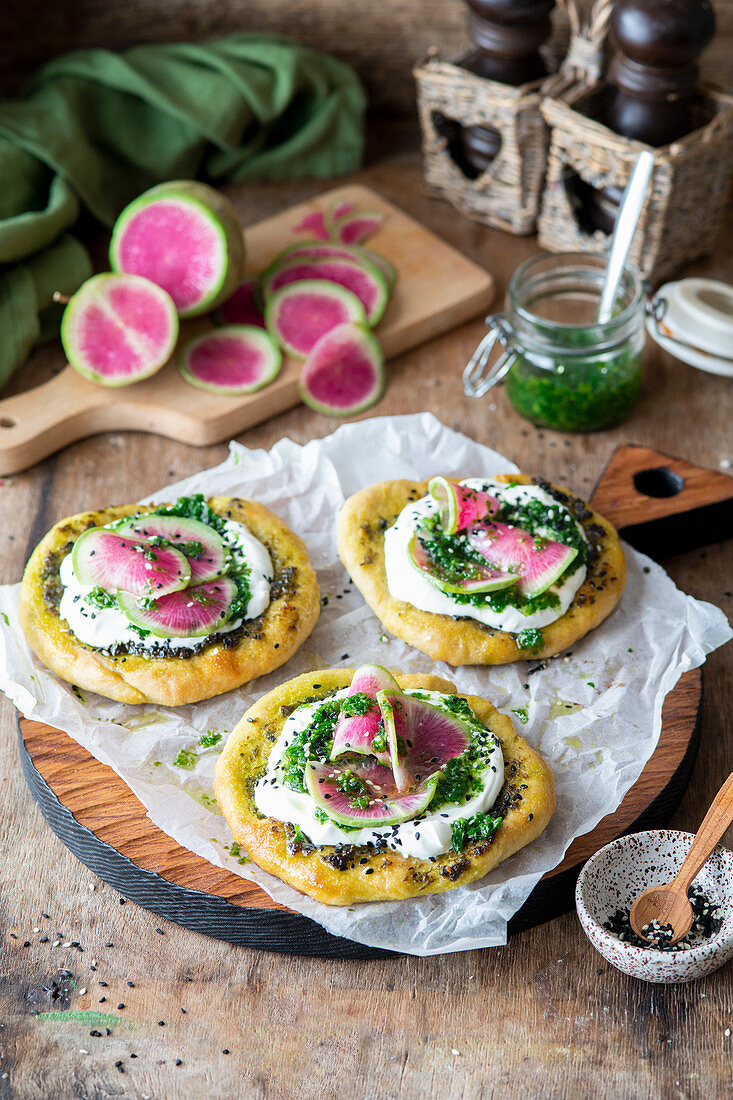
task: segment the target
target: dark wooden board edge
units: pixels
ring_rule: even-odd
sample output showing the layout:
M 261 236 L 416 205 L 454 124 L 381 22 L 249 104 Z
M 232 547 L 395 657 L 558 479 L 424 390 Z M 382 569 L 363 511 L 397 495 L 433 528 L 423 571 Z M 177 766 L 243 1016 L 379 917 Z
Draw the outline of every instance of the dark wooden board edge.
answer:
M 141 867 L 78 821 L 62 802 L 35 766 L 26 746 L 19 715 L 18 738 L 22 769 L 32 795 L 52 830 L 82 863 L 131 901 L 193 931 L 240 946 L 300 956 L 363 960 L 395 956 L 395 952 L 373 948 L 330 934 L 310 918 L 282 909 L 249 908 L 231 903 L 224 898 L 185 887 Z M 540 881 L 519 911 L 508 922 L 509 937 L 549 921 L 573 908 L 575 884 L 585 859 Z M 666 826 L 678 806 L 690 780 L 699 747 L 701 692 L 695 722 L 685 753 L 672 776 L 644 811 L 617 835 Z

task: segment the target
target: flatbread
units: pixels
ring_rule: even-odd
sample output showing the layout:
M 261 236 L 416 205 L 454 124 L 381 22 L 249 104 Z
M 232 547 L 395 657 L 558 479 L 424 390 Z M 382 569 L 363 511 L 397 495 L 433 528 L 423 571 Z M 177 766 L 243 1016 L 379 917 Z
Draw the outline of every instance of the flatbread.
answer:
M 587 567 L 587 576 L 566 613 L 542 630 L 543 645 L 528 652 L 517 647 L 515 635 L 490 627 L 471 619 L 426 612 L 392 596 L 389 592 L 384 561 L 384 531 L 393 524 L 404 507 L 427 494 L 427 482 L 398 480 L 375 483 L 347 499 L 338 518 L 338 553 L 354 583 L 386 629 L 432 658 L 456 666 L 471 664 L 503 664 L 521 659 L 550 657 L 566 649 L 602 622 L 619 602 L 625 585 L 626 571 L 624 556 L 616 530 L 607 520 L 569 491 L 523 475 L 498 475 L 497 481 L 539 485 L 561 495 L 561 502 L 569 507 L 583 527 L 593 549 L 593 556 Z
M 153 703 L 175 707 L 209 698 L 237 687 L 286 663 L 313 629 L 320 610 L 319 588 L 303 542 L 275 515 L 259 503 L 236 498 L 216 497 L 207 501 L 212 510 L 223 517 L 243 523 L 269 550 L 275 573 L 271 602 L 262 615 L 246 622 L 230 636 L 187 655 L 154 658 L 133 653 L 114 657 L 78 641 L 58 612 L 62 590 L 58 567 L 77 539 L 87 528 L 105 525 L 118 518 L 150 511 L 152 507 L 128 505 L 74 515 L 57 523 L 33 552 L 22 579 L 19 607 L 20 624 L 31 647 L 43 663 L 63 679 L 75 685 L 125 703 Z
M 543 832 L 555 808 L 554 780 L 548 765 L 515 730 L 512 720 L 498 712 L 488 700 L 464 695 L 477 718 L 499 738 L 504 753 L 506 782 L 496 804 L 506 807 L 504 820 L 490 839 L 466 844 L 460 852 L 450 852 L 430 860 L 401 856 L 389 849 L 377 852 L 370 846 L 330 845 L 308 849 L 298 845 L 292 826 L 258 814 L 254 800 L 254 785 L 266 770 L 270 752 L 288 715 L 297 705 L 321 699 L 350 684 L 355 670 L 340 670 L 309 672 L 285 683 L 260 699 L 246 712 L 229 737 L 217 765 L 214 786 L 216 798 L 233 835 L 257 865 L 315 899 L 328 905 L 346 905 L 358 902 L 402 899 L 448 890 L 480 878 Z M 401 687 L 458 694 L 451 682 L 431 675 L 394 674 Z

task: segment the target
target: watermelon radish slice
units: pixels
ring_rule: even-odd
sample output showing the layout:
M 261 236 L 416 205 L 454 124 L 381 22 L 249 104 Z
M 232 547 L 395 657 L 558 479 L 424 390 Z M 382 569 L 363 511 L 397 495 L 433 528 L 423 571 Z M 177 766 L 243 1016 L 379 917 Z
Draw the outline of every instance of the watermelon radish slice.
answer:
M 229 325 L 195 337 L 184 345 L 180 352 L 179 369 L 184 379 L 191 384 L 214 393 L 227 394 L 246 394 L 254 392 L 269 384 L 279 373 L 282 363 L 281 353 L 269 333 L 251 325 Z
M 408 793 L 402 794 L 397 790 L 391 769 L 374 761 L 359 761 L 349 764 L 323 763 L 308 762 L 305 769 L 306 786 L 317 806 L 336 822 L 354 827 L 385 826 L 399 823 L 415 817 L 426 809 L 432 799 L 439 777 L 437 773 Z
M 325 220 L 323 212 L 318 210 L 307 213 L 300 222 L 292 228 L 292 232 L 310 232 L 314 238 L 321 240 L 328 240 L 330 236 Z
M 498 512 L 500 508 L 500 501 L 491 494 L 466 487 L 442 477 L 433 477 L 429 483 L 427 490 L 440 506 L 441 524 L 443 531 L 447 534 L 453 534 L 481 523 Z
M 335 236 L 334 228 L 336 223 L 348 215 L 353 213 L 355 209 L 354 203 L 343 200 L 332 205 L 326 213 L 325 218 L 326 226 L 331 237 Z
M 281 251 L 272 262 L 264 274 L 266 278 L 287 263 L 297 258 L 340 258 L 351 259 L 357 262 L 364 260 L 378 268 L 387 282 L 390 293 L 396 282 L 397 272 L 391 262 L 379 253 L 367 248 L 355 245 L 351 246 L 335 242 L 326 242 L 313 240 L 294 244 Z
M 117 596 L 118 604 L 131 623 L 159 637 L 199 637 L 211 634 L 227 622 L 231 614 L 232 603 L 237 593 L 237 586 L 231 579 L 224 577 L 163 596 L 154 600 L 151 608 L 142 608 L 133 594 L 120 591 Z
M 336 284 L 318 280 L 305 280 L 284 286 L 269 298 L 266 308 L 266 319 L 269 332 L 275 337 L 286 352 L 300 358 L 306 357 L 322 337 L 338 326 L 351 322 L 367 323 L 364 309 L 358 298 L 348 290 Z
M 104 528 L 89 528 L 75 541 L 72 552 L 72 562 L 74 573 L 81 584 L 101 587 L 107 590 L 123 589 L 134 597 L 157 595 L 163 596 L 184 589 L 190 580 L 191 572 L 189 564 L 183 553 L 171 547 L 155 547 L 139 540 L 118 534 Z
M 78 372 L 93 381 L 106 386 L 117 387 L 130 384 L 148 377 L 158 371 L 171 356 L 178 336 L 178 319 L 174 303 L 164 291 L 146 279 L 134 276 L 103 273 L 88 279 L 71 298 L 65 308 L 61 325 L 61 340 L 69 362 Z
M 140 540 L 164 539 L 185 556 L 190 568 L 190 584 L 194 585 L 219 577 L 225 570 L 229 562 L 229 553 L 222 539 L 213 528 L 195 519 L 174 516 L 149 514 L 134 517 L 125 521 L 115 529 L 116 533 Z
M 342 713 L 336 726 L 330 759 L 334 760 L 348 752 L 364 755 L 374 755 L 379 762 L 390 765 L 390 756 L 388 748 L 376 751 L 373 746 L 374 736 L 383 728 L 381 712 L 377 703 L 377 692 L 390 690 L 399 692 L 399 687 L 393 676 L 384 667 L 373 665 L 364 665 L 355 672 L 346 698 L 358 694 L 364 694 L 375 700 L 373 706 L 366 714 L 349 716 Z
M 379 344 L 367 327 L 360 323 L 340 324 L 328 332 L 314 345 L 305 362 L 299 385 L 300 394 L 304 403 L 317 411 L 336 416 L 350 416 L 369 408 L 381 398 L 385 384 L 384 358 Z
M 376 325 L 383 314 L 389 295 L 387 284 L 384 277 L 376 266 L 366 259 L 355 260 L 337 257 L 311 258 L 296 258 L 276 268 L 263 282 L 263 293 L 266 300 L 277 290 L 292 283 L 307 280 L 324 280 L 341 286 L 355 294 L 364 307 L 368 322 L 372 326 Z
M 110 249 L 110 263 L 113 271 L 144 276 L 165 290 L 173 300 L 180 316 L 186 317 L 208 312 L 227 299 L 240 281 L 244 257 L 243 231 L 234 206 L 221 193 L 198 181 L 185 180 L 166 182 L 146 191 L 124 209 L 114 226 Z
M 546 591 L 564 572 L 577 555 L 577 549 L 549 539 L 537 538 L 522 528 L 498 522 L 488 522 L 470 533 L 468 537 L 470 545 L 482 555 L 492 567 L 515 572 L 518 577 L 518 590 L 523 596 L 531 597 Z
M 395 785 L 400 792 L 436 777 L 450 760 L 463 755 L 471 743 L 470 729 L 461 719 L 426 702 L 404 694 L 399 691 L 380 691 L 377 696 L 385 727 Z
M 376 212 L 356 212 L 345 216 L 337 220 L 334 225 L 335 237 L 345 244 L 360 244 L 379 230 L 385 219 L 383 214 Z
M 244 325 L 251 325 L 265 329 L 264 317 L 260 307 L 259 296 L 256 289 L 258 281 L 257 277 L 251 277 L 243 281 L 229 298 L 220 306 L 215 315 L 215 320 L 219 323 L 225 325 L 235 324 Z
M 413 568 L 422 573 L 439 589 L 448 594 L 465 594 L 497 591 L 515 585 L 519 579 L 517 573 L 488 564 L 484 565 L 473 563 L 466 570 L 467 575 L 458 581 L 454 578 L 448 579 L 438 570 L 430 557 L 424 541 L 416 533 L 408 545 L 408 559 Z

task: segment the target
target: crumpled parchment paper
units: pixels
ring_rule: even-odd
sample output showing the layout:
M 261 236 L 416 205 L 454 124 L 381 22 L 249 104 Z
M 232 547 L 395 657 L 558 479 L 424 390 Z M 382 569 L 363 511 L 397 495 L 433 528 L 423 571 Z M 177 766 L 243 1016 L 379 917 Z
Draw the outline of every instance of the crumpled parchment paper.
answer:
M 20 632 L 17 614 L 18 584 L 0 588 L 0 686 L 22 713 L 68 732 L 99 760 L 115 769 L 146 807 L 152 821 L 182 845 L 216 864 L 257 882 L 272 898 L 315 920 L 331 932 L 368 945 L 422 955 L 505 944 L 506 925 L 544 873 L 558 864 L 569 844 L 617 807 L 658 744 L 663 699 L 684 672 L 703 663 L 707 654 L 733 637 L 722 611 L 681 593 L 660 566 L 627 546 L 628 584 L 620 606 L 603 625 L 546 667 L 536 670 L 537 661 L 493 668 L 444 666 L 387 634 L 351 583 L 335 552 L 335 518 L 344 498 L 376 480 L 404 477 L 423 479 L 437 472 L 450 476 L 481 476 L 516 471 L 518 467 L 495 452 L 443 426 L 431 413 L 371 419 L 341 427 L 329 437 L 300 446 L 285 438 L 267 452 L 232 443 L 225 463 L 162 489 L 150 499 L 163 502 L 191 492 L 253 496 L 277 513 L 305 540 L 318 575 L 325 606 L 314 632 L 287 666 L 224 696 L 175 710 L 152 706 L 119 704 L 83 691 L 80 696 L 36 661 Z M 557 810 L 543 836 L 477 883 L 434 896 L 402 902 L 362 904 L 348 908 L 325 907 L 229 852 L 233 840 L 213 798 L 212 783 L 216 758 L 228 733 L 253 701 L 285 679 L 315 668 L 352 667 L 369 661 L 407 672 L 432 671 L 453 680 L 460 690 L 489 697 L 502 712 L 521 711 L 528 717 L 520 731 L 551 765 L 557 784 Z M 219 744 L 205 749 L 198 741 L 209 730 L 223 733 Z

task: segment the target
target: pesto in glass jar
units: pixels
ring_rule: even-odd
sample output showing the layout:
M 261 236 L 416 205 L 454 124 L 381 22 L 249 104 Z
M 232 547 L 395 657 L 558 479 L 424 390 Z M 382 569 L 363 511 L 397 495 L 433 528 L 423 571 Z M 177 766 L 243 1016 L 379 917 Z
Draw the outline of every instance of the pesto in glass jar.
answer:
M 493 327 L 465 371 L 466 392 L 478 397 L 503 376 L 509 398 L 517 411 L 539 426 L 565 431 L 592 431 L 611 427 L 627 417 L 637 401 L 641 388 L 645 314 L 643 290 L 638 277 L 629 269 L 625 269 L 612 319 L 598 324 L 596 318 L 605 271 L 605 257 L 579 253 L 537 257 L 521 264 L 509 285 L 507 313 L 494 319 Z M 487 357 L 498 338 L 506 350 L 486 374 Z

